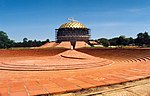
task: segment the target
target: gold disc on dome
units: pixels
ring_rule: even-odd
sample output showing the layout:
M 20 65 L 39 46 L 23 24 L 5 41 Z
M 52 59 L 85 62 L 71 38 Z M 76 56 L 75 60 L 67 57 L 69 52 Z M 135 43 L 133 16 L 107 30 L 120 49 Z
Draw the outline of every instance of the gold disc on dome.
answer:
M 59 28 L 88 28 L 86 26 L 79 22 L 73 21 L 69 22 L 66 23 L 61 25 Z

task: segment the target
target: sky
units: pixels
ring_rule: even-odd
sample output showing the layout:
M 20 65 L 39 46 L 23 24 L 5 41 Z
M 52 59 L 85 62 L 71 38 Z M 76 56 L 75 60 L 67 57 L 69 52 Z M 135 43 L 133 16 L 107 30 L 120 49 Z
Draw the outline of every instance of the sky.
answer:
M 111 38 L 116 37 L 121 35 L 125 35 L 127 37 L 131 37 L 135 38 L 138 33 L 147 31 L 150 34 L 150 0 L 0 0 L 0 31 L 4 31 L 8 34 L 9 38 L 15 41 L 21 41 L 24 39 L 22 38 L 27 38 L 31 40 L 47 40 L 45 39 L 55 40 L 55 29 L 59 28 L 63 23 L 70 22 L 66 19 L 72 17 L 76 20 L 82 23 L 87 27 L 91 29 L 91 39 L 106 38 Z

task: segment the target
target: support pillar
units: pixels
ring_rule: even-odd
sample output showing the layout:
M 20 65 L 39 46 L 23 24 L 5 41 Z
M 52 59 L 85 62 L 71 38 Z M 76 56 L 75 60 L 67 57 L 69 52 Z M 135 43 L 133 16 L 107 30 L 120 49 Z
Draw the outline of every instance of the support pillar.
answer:
M 71 49 L 75 49 L 76 41 L 77 40 L 72 40 L 70 41 L 71 45 Z

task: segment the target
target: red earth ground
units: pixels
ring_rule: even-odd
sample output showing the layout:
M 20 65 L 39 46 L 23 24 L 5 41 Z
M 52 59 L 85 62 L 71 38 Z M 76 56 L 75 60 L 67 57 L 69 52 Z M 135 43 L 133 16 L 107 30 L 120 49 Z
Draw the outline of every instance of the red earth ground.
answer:
M 49 42 L 37 48 L 51 48 L 49 47 L 53 48 L 51 47 L 55 48 L 53 47 L 57 48 L 55 47 L 61 47 L 70 49 L 71 48 L 71 44 L 70 41 L 64 41 L 60 43 L 53 42 Z M 87 42 L 81 41 L 77 41 L 76 44 L 75 48 L 81 48 L 85 47 L 89 47 L 91 46 L 86 43 Z
M 67 92 L 79 91 L 85 89 L 113 84 L 136 80 L 141 78 L 145 78 L 150 76 L 150 49 L 86 49 L 88 48 L 72 50 L 59 48 L 50 48 L 48 49 L 23 49 L 18 50 L 0 50 L 0 96 L 26 96 L 46 94 L 59 94 Z

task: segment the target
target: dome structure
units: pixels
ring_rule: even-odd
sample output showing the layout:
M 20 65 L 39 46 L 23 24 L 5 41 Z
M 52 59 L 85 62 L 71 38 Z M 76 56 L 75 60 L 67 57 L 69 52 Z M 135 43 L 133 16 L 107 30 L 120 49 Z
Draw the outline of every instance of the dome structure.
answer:
M 66 23 L 61 25 L 59 28 L 87 28 L 85 25 L 79 22 L 73 21 L 69 22 Z
M 55 29 L 56 38 L 56 42 L 70 41 L 71 45 L 73 45 L 73 50 L 75 47 L 76 41 L 83 41 L 88 42 L 88 41 L 90 37 L 90 29 L 88 28 L 83 24 L 74 20 L 75 19 L 67 19 L 72 21 L 63 24 L 57 29 Z

